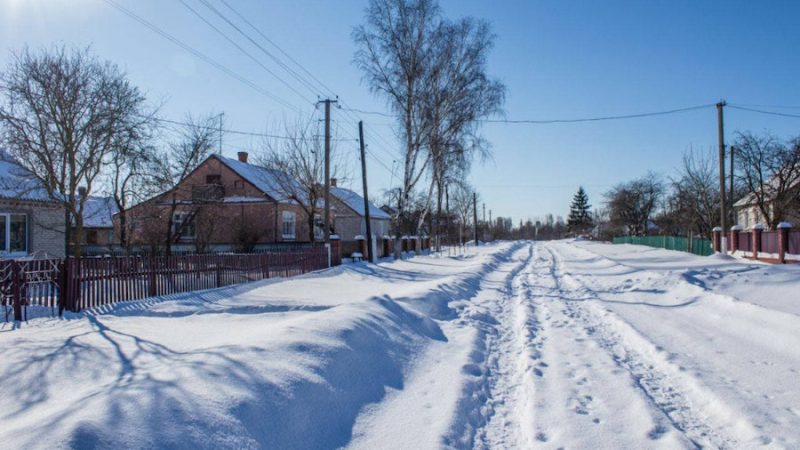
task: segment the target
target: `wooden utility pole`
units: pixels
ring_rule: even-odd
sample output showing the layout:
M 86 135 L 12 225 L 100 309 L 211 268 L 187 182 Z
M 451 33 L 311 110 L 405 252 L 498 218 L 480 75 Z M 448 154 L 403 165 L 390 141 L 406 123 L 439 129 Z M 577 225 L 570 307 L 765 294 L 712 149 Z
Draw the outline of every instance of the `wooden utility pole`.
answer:
M 718 123 L 719 160 L 720 203 L 720 226 L 722 230 L 721 235 L 720 249 L 721 253 L 726 253 L 725 237 L 727 229 L 726 226 L 726 203 L 725 180 L 725 150 L 724 137 L 723 114 L 723 107 L 727 105 L 725 101 L 722 101 L 716 104 L 717 109 Z
M 734 157 L 735 147 L 731 144 L 729 152 L 730 161 L 729 170 L 729 199 L 730 213 L 732 221 L 732 225 L 735 225 L 737 221 L 734 209 Z
M 372 239 L 370 213 L 370 209 L 368 193 L 367 178 L 367 172 L 365 154 L 365 148 L 363 128 L 363 121 L 359 121 L 359 136 L 361 160 L 364 205 L 364 215 L 366 223 L 367 258 L 369 262 L 374 262 L 374 258 L 372 244 Z
M 337 100 L 326 99 L 320 102 L 325 103 L 325 137 L 324 150 L 325 164 L 324 197 L 324 235 L 326 243 L 330 243 L 330 228 L 331 223 L 330 218 L 330 144 L 331 140 L 330 127 L 330 113 L 331 103 L 336 103 Z
M 478 227 L 477 204 L 477 196 L 475 192 L 473 194 L 473 204 L 474 226 L 474 233 L 475 245 L 477 246 L 479 245 L 478 234 Z

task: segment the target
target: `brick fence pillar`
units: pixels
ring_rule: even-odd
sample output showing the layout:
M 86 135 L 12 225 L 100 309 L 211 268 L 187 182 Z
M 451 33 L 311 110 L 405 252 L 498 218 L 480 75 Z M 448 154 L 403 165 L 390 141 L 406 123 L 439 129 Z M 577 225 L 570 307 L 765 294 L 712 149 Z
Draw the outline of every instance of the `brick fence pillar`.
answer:
M 778 238 L 779 252 L 779 259 L 782 264 L 784 264 L 786 259 L 785 257 L 788 250 L 788 242 L 789 232 L 791 231 L 792 225 L 787 222 L 780 222 L 777 227 L 779 232 Z
M 752 228 L 752 250 L 754 259 L 758 259 L 758 255 L 761 250 L 762 233 L 765 227 L 761 224 L 755 224 Z
M 739 225 L 733 225 L 730 230 L 730 244 L 731 254 L 735 254 L 738 249 L 738 237 L 739 233 L 743 228 Z
M 330 235 L 330 252 L 331 256 L 330 258 L 331 262 L 331 266 L 336 266 L 341 265 L 342 258 L 341 255 L 341 243 L 340 239 L 338 235 Z
M 714 227 L 712 231 L 713 233 L 713 248 L 714 252 L 720 252 L 721 235 L 722 230 L 721 227 Z

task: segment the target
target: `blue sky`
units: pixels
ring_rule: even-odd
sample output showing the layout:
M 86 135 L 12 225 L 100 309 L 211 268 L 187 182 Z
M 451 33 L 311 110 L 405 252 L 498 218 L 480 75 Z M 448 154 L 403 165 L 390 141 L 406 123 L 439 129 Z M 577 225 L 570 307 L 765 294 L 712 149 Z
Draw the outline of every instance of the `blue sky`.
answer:
M 519 1 L 442 0 L 444 13 L 453 18 L 468 15 L 488 19 L 498 37 L 490 61 L 490 71 L 509 87 L 504 116 L 510 119 L 578 118 L 665 110 L 726 100 L 733 105 L 769 105 L 760 109 L 800 114 L 800 29 L 796 25 L 800 1 Z M 298 95 L 211 30 L 177 0 L 116 1 L 284 100 L 291 108 L 285 107 L 226 75 L 149 30 L 101 0 L 0 0 L 0 67 L 6 68 L 11 52 L 27 44 L 34 48 L 56 44 L 91 45 L 95 54 L 119 64 L 154 103 L 163 103 L 162 115 L 180 120 L 188 113 L 225 112 L 227 128 L 259 132 L 273 130 L 283 120 L 309 119 L 319 92 L 307 90 L 256 49 L 248 50 L 303 95 Z M 486 124 L 483 131 L 492 145 L 493 159 L 475 166 L 471 179 L 494 215 L 512 216 L 516 220 L 551 213 L 565 215 L 572 195 L 582 183 L 594 204 L 600 205 L 602 193 L 616 183 L 654 171 L 670 176 L 679 165 L 682 153 L 691 148 L 712 152 L 716 145 L 716 113 L 713 108 L 680 114 L 631 120 L 572 124 L 528 125 Z M 350 37 L 351 28 L 362 20 L 365 1 L 280 1 L 228 0 L 270 38 L 336 93 L 348 107 L 386 112 L 385 102 L 369 93 L 351 61 L 355 47 Z M 400 156 L 389 118 L 374 115 L 346 114 L 336 110 L 334 127 L 339 138 L 350 139 L 356 135 L 354 119 L 362 118 L 368 125 L 370 189 L 373 194 L 397 183 L 399 171 L 391 177 L 392 160 Z M 736 130 L 771 131 L 782 138 L 800 134 L 800 120 L 726 109 L 726 136 L 730 139 Z M 224 143 L 224 154 L 258 146 L 258 139 L 228 134 Z M 356 187 L 356 142 L 340 141 L 335 151 L 354 168 L 349 172 Z M 214 19 L 198 0 L 185 0 L 189 5 Z M 247 45 L 232 29 L 224 28 L 230 36 Z

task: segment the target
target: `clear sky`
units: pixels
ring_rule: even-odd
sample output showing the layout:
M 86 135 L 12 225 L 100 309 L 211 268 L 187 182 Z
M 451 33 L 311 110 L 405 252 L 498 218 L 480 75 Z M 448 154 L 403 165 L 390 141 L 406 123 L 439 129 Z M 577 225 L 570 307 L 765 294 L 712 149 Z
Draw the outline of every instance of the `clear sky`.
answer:
M 489 20 L 498 37 L 490 61 L 490 71 L 509 87 L 504 115 L 509 119 L 552 119 L 592 117 L 666 110 L 726 100 L 730 103 L 800 115 L 800 1 L 568 1 L 518 1 L 442 0 L 442 8 L 448 17 L 473 16 Z M 101 0 L 0 0 L 0 67 L 6 68 L 11 52 L 27 45 L 36 48 L 58 44 L 90 46 L 97 55 L 119 64 L 154 103 L 163 103 L 162 116 L 180 121 L 188 113 L 199 114 L 224 111 L 227 128 L 257 132 L 272 131 L 283 120 L 307 119 L 314 113 L 314 101 L 325 92 L 304 87 L 195 0 L 183 0 L 219 27 L 298 93 L 235 48 L 177 0 L 114 0 L 284 101 L 285 106 L 234 79 L 153 32 Z M 493 148 L 493 159 L 473 169 L 472 180 L 494 215 L 512 216 L 515 220 L 551 213 L 565 215 L 576 187 L 584 184 L 594 205 L 613 184 L 654 171 L 672 175 L 687 148 L 713 151 L 717 144 L 715 109 L 711 108 L 686 113 L 621 121 L 545 125 L 485 124 L 484 131 Z M 265 34 L 335 93 L 347 107 L 386 112 L 385 102 L 369 93 L 352 61 L 355 48 L 349 33 L 362 20 L 366 1 L 303 1 L 227 0 Z M 392 161 L 400 155 L 389 118 L 334 110 L 334 127 L 340 139 L 335 151 L 352 166 L 353 185 L 358 187 L 355 119 L 366 121 L 371 193 L 377 193 L 398 182 L 399 170 L 391 176 Z M 800 134 L 800 119 L 758 114 L 729 108 L 725 113 L 727 138 L 738 130 L 769 131 L 783 138 Z M 227 134 L 223 147 L 226 155 L 258 146 L 258 138 Z M 287 60 L 266 43 L 266 49 Z M 226 12 L 218 0 L 208 0 Z

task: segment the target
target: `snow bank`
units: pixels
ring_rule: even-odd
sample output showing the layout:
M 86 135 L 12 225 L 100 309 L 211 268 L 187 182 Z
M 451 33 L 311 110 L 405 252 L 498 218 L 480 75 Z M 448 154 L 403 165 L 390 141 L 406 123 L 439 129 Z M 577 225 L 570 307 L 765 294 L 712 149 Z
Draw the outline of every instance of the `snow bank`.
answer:
M 0 395 L 6 405 L 0 412 L 0 441 L 9 447 L 242 448 L 335 448 L 349 443 L 358 414 L 367 406 L 381 401 L 389 390 L 403 390 L 413 361 L 431 345 L 448 341 L 437 323 L 422 313 L 425 296 L 433 289 L 442 297 L 463 295 L 472 278 L 497 259 L 491 251 L 469 260 L 417 258 L 411 261 L 337 268 L 284 281 L 270 281 L 115 306 L 99 311 L 71 315 L 66 319 L 40 319 L 0 334 L 0 344 L 4 349 L 0 370 Z

